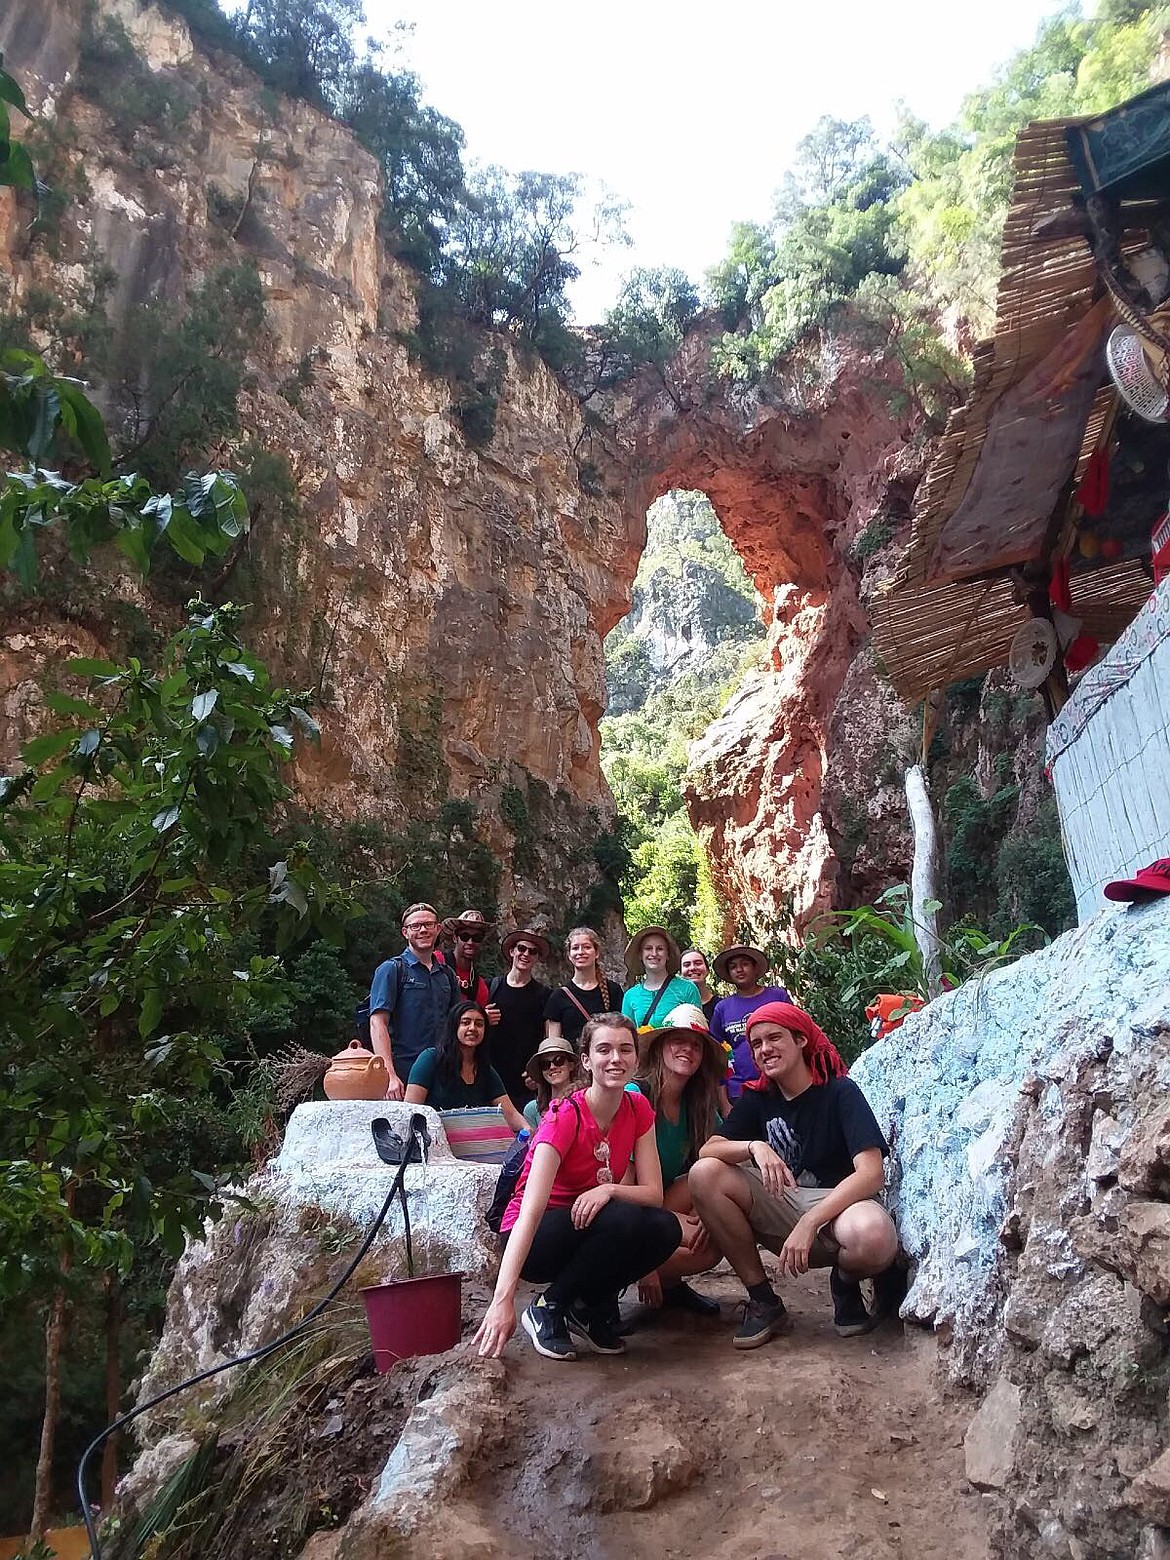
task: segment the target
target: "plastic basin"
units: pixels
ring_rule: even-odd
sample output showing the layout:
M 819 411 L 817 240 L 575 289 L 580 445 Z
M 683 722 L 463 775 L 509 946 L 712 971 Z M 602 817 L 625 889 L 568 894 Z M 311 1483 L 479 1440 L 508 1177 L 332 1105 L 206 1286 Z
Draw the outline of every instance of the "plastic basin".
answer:
M 360 1289 L 365 1306 L 376 1368 L 381 1373 L 388 1372 L 398 1361 L 413 1357 L 444 1352 L 456 1345 L 461 1337 L 461 1288 L 463 1276 L 462 1272 L 389 1282 Z

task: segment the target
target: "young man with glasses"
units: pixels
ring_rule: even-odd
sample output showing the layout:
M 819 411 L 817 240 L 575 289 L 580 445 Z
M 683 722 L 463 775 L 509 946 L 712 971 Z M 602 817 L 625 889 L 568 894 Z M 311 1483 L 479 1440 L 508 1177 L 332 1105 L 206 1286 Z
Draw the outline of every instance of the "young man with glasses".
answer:
M 544 1011 L 550 994 L 549 987 L 533 977 L 536 965 L 550 956 L 549 943 L 541 933 L 526 928 L 506 936 L 500 949 L 510 961 L 508 972 L 493 979 L 490 989 L 490 1000 L 499 1010 L 499 1019 L 491 1035 L 492 1060 L 505 1084 L 509 1096 L 519 1110 L 534 1096 L 524 1077 L 527 1061 L 537 1049 L 544 1034 Z
M 454 974 L 435 949 L 441 925 L 433 905 L 418 903 L 408 906 L 402 917 L 402 931 L 407 945 L 402 954 L 382 962 L 375 971 L 370 992 L 370 1028 L 373 1050 L 386 1062 L 389 1078 L 386 1098 L 402 1101 L 410 1071 L 421 1052 L 439 1044 L 449 1011 L 459 996 Z

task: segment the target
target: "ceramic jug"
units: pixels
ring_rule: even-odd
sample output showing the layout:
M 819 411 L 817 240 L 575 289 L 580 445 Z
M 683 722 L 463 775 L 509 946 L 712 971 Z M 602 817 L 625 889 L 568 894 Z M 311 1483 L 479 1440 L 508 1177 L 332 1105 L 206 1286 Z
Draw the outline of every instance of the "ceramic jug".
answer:
M 347 1047 L 334 1056 L 323 1080 L 325 1094 L 331 1100 L 379 1100 L 385 1097 L 388 1081 L 388 1073 L 383 1059 L 365 1048 L 356 1037 Z

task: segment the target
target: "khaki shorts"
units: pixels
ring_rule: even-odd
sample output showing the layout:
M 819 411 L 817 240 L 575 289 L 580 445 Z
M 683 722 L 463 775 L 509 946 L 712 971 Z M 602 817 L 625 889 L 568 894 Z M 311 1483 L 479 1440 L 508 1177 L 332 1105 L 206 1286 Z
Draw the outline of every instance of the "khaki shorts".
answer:
M 830 1188 L 796 1186 L 785 1190 L 775 1197 L 764 1188 L 760 1171 L 753 1164 L 737 1166 L 750 1186 L 752 1201 L 749 1222 L 759 1244 L 774 1252 L 778 1253 L 801 1217 L 813 1210 L 829 1195 Z M 809 1262 L 811 1267 L 825 1267 L 834 1265 L 840 1247 L 832 1233 L 831 1223 L 818 1232 L 810 1250 Z

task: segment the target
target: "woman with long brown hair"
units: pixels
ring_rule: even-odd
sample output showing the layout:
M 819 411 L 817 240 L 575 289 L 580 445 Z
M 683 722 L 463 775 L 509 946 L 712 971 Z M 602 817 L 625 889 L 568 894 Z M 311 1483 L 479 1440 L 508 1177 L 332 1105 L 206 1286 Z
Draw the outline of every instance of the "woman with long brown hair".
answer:
M 719 1112 L 727 1066 L 726 1053 L 710 1033 L 702 1007 L 685 1004 L 670 1011 L 662 1028 L 644 1035 L 637 1085 L 655 1109 L 655 1131 L 663 1178 L 663 1205 L 676 1214 L 682 1227 L 682 1243 L 665 1264 L 640 1282 L 639 1293 L 643 1302 L 654 1307 L 667 1306 L 713 1317 L 719 1314 L 718 1303 L 694 1291 L 684 1279 L 712 1268 L 719 1259 L 695 1213 L 687 1178 L 689 1167 L 698 1159 L 703 1145 L 722 1124 Z

